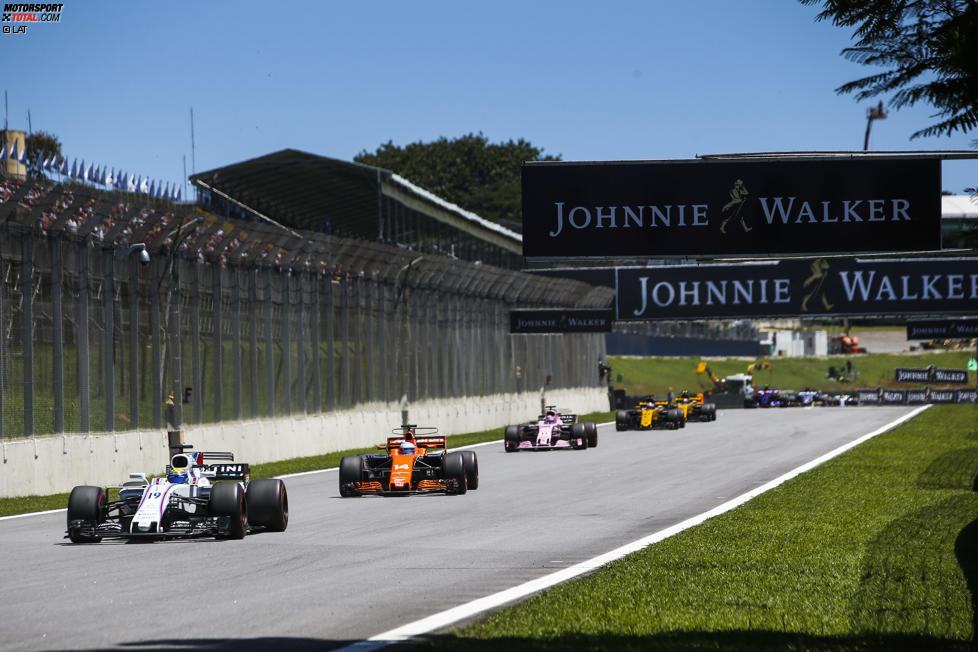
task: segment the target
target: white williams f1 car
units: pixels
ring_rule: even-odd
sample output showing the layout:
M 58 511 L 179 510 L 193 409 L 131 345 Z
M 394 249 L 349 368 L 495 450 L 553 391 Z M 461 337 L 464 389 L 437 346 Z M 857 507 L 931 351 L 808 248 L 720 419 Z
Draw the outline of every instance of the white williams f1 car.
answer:
M 224 452 L 184 452 L 190 445 L 181 445 L 162 476 L 148 480 L 145 473 L 131 473 L 115 500 L 108 500 L 108 488 L 93 486 L 76 486 L 69 496 L 67 512 L 67 536 L 73 543 L 98 543 L 104 538 L 134 538 L 155 539 L 204 536 L 237 539 L 243 538 L 247 532 L 261 529 L 280 532 L 286 529 L 288 522 L 288 499 L 284 483 L 277 479 L 258 479 L 251 482 L 249 464 L 233 463 L 233 454 Z M 214 459 L 220 463 L 205 463 Z

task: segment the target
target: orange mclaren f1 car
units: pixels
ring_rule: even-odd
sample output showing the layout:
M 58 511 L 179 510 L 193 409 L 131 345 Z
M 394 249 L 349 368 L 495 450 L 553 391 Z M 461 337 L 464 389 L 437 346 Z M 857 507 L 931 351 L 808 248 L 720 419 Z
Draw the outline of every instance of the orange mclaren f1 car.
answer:
M 419 428 L 411 423 L 392 430 L 394 435 L 388 438 L 386 443 L 376 446 L 385 453 L 343 456 L 339 469 L 339 488 L 341 497 L 351 497 L 369 494 L 390 496 L 430 493 L 462 494 L 479 487 L 477 455 L 474 451 L 447 451 L 447 437 L 437 434 L 437 428 Z

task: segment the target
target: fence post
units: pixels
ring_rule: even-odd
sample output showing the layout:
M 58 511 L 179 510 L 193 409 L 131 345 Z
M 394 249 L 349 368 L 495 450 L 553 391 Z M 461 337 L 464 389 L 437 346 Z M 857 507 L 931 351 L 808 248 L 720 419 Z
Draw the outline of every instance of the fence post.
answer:
M 33 339 L 32 335 L 33 317 L 32 273 L 33 267 L 33 240 L 28 232 L 22 240 L 21 288 L 23 359 L 24 436 L 34 436 L 34 388 Z
M 297 275 L 296 281 L 297 289 L 297 314 L 296 337 L 297 365 L 297 408 L 302 415 L 307 413 L 306 405 L 305 350 L 305 337 L 304 332 L 305 312 L 304 289 L 306 282 L 306 274 L 300 271 Z
M 233 412 L 235 420 L 242 420 L 242 388 L 243 384 L 242 371 L 241 338 L 241 300 L 240 291 L 241 267 L 236 265 L 231 267 L 232 283 L 232 342 L 233 350 L 232 355 L 233 377 Z
M 250 380 L 250 401 L 251 405 L 250 412 L 251 418 L 259 418 L 259 366 L 258 325 L 258 294 L 257 285 L 259 270 L 256 266 L 248 270 L 249 282 L 249 326 L 250 358 L 249 362 L 251 371 Z
M 361 293 L 362 277 L 357 276 L 352 278 L 352 282 L 348 304 L 351 308 L 350 324 L 352 324 L 353 332 L 352 348 L 353 352 L 352 359 L 352 406 L 360 405 L 363 401 L 363 378 L 365 369 L 362 332 L 363 328 L 363 317 L 361 307 Z
M 180 297 L 180 261 L 171 253 L 170 304 L 169 327 L 171 376 L 172 388 L 172 397 L 167 406 L 169 426 L 178 432 L 183 425 L 183 378 L 182 343 Z
M 104 367 L 103 386 L 105 397 L 105 428 L 107 432 L 114 432 L 115 395 L 114 380 L 114 309 L 114 255 L 111 248 L 102 248 L 103 260 L 103 320 L 104 324 L 103 343 L 103 363 Z
M 130 419 L 130 429 L 139 429 L 139 380 L 141 376 L 138 365 L 139 357 L 139 331 L 138 302 L 139 294 L 138 290 L 139 282 L 138 268 L 141 263 L 133 256 L 129 258 L 130 273 L 129 285 L 130 321 L 129 344 L 130 350 L 129 363 Z
M 266 416 L 272 418 L 275 414 L 275 389 L 274 366 L 273 335 L 273 309 L 272 268 L 267 266 L 264 270 L 265 282 L 265 299 L 263 307 L 265 326 L 266 388 Z
M 361 277 L 361 294 L 363 303 L 362 318 L 366 337 L 364 347 L 366 387 L 365 402 L 372 402 L 377 400 L 376 387 L 375 381 L 377 373 L 375 365 L 375 339 L 376 321 L 373 314 L 374 291 L 375 285 L 372 279 Z
M 335 323 L 336 319 L 333 283 L 332 273 L 328 273 L 326 277 L 326 314 L 328 315 L 327 324 L 327 348 L 328 370 L 327 383 L 328 405 L 330 411 L 335 411 L 337 406 L 336 387 L 335 334 Z
M 62 284 L 63 280 L 62 239 L 56 236 L 51 241 L 51 258 L 52 262 L 51 279 L 52 302 L 53 356 L 54 428 L 55 433 L 63 433 L 65 412 L 64 397 L 64 354 L 63 343 L 64 329 Z M 0 406 L 0 414 L 2 414 L 2 406 Z
M 212 278 L 212 307 L 213 343 L 214 347 L 212 376 L 214 387 L 214 398 L 213 423 L 219 423 L 223 421 L 223 281 L 224 267 L 216 264 L 211 266 Z
M 313 379 L 314 393 L 313 410 L 316 414 L 323 412 L 321 373 L 321 321 L 320 282 L 323 277 L 318 273 L 310 276 L 310 283 L 313 295 L 312 346 Z
M 342 364 L 342 377 L 341 381 L 342 405 L 346 408 L 352 407 L 353 396 L 352 391 L 351 357 L 350 346 L 351 341 L 350 334 L 350 294 L 351 290 L 348 275 L 341 283 L 341 314 L 342 348 L 341 352 Z
M 388 297 L 388 287 L 386 283 L 377 284 L 378 304 L 376 313 L 379 324 L 380 354 L 380 363 L 378 367 L 380 400 L 387 402 L 392 401 L 389 375 L 387 365 L 390 359 L 388 345 L 389 341 L 388 332 L 388 326 L 389 320 L 385 318 L 387 313 Z
M 159 289 L 160 279 L 160 261 L 154 258 L 152 262 L 152 275 L 149 288 L 150 296 L 150 319 L 152 386 L 152 428 L 159 429 L 163 428 L 162 415 L 163 406 L 162 397 L 163 392 L 162 341 L 161 335 Z
M 283 301 L 281 338 L 282 346 L 282 366 L 283 370 L 282 379 L 284 413 L 287 417 L 293 413 L 291 392 L 292 380 L 291 370 L 292 348 L 290 335 L 291 325 L 291 270 L 285 270 L 281 273 L 283 290 Z
M 192 264 L 191 285 L 192 341 L 191 345 L 192 351 L 192 378 L 193 388 L 192 392 L 194 423 L 200 425 L 203 421 L 203 404 L 206 399 L 202 381 L 201 354 L 200 346 L 201 338 L 200 284 L 200 264 L 194 260 Z M 182 400 L 182 393 L 174 400 Z

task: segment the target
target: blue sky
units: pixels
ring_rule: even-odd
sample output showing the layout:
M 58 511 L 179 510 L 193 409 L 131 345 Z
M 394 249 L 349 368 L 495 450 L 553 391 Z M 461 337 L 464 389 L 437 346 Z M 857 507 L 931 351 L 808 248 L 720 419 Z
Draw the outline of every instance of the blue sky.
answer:
M 841 84 L 876 71 L 845 60 L 839 52 L 852 42 L 848 31 L 814 19 L 819 9 L 788 0 L 509 1 L 467 2 L 458 0 L 273 2 L 66 0 L 59 24 L 29 24 L 27 35 L 0 34 L 0 57 L 6 64 L 1 86 L 9 96 L 9 127 L 26 130 L 29 110 L 33 127 L 59 136 L 65 155 L 164 181 L 181 181 L 184 165 L 203 171 L 290 147 L 344 160 L 391 140 L 397 145 L 481 132 L 493 142 L 522 138 L 566 160 L 668 159 L 744 151 L 862 149 L 868 105 L 833 92 Z M 934 108 L 922 104 L 873 123 L 870 149 L 970 149 L 978 133 L 910 141 L 910 133 L 933 123 Z M 944 162 L 942 188 L 955 193 L 978 184 L 978 161 Z M 196 153 L 191 155 L 190 108 L 194 111 Z

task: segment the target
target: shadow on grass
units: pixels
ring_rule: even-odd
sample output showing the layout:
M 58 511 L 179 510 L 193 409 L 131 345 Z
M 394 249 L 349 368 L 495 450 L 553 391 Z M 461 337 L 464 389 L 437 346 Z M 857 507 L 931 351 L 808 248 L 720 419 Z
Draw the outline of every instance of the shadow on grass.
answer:
M 811 636 L 767 631 L 695 632 L 673 632 L 646 636 L 608 635 L 568 636 L 534 639 L 503 637 L 492 639 L 480 639 L 446 636 L 432 637 L 424 649 L 447 650 L 463 650 L 467 652 L 509 652 L 527 650 L 535 652 L 594 651 L 670 651 L 689 652 L 707 650 L 722 650 L 730 652 L 802 651 L 849 652 L 930 650 L 962 651 L 970 649 L 967 642 L 932 637 L 895 635 L 856 637 Z
M 974 523 L 978 510 L 978 495 L 971 492 L 950 497 L 934 505 L 918 510 L 892 522 L 869 545 L 863 560 L 860 583 L 850 605 L 851 632 L 923 632 L 942 639 L 957 640 L 969 639 L 973 636 L 975 591 L 978 586 L 978 566 L 974 557 L 974 547 L 978 542 L 978 526 Z
M 925 489 L 958 489 L 966 491 L 973 491 L 978 490 L 978 448 L 967 448 L 946 453 L 935 459 L 921 472 L 916 481 L 918 488 Z
M 971 598 L 972 614 L 972 631 L 978 633 L 978 518 L 963 528 L 956 540 L 954 549 L 959 565 L 965 576 Z

